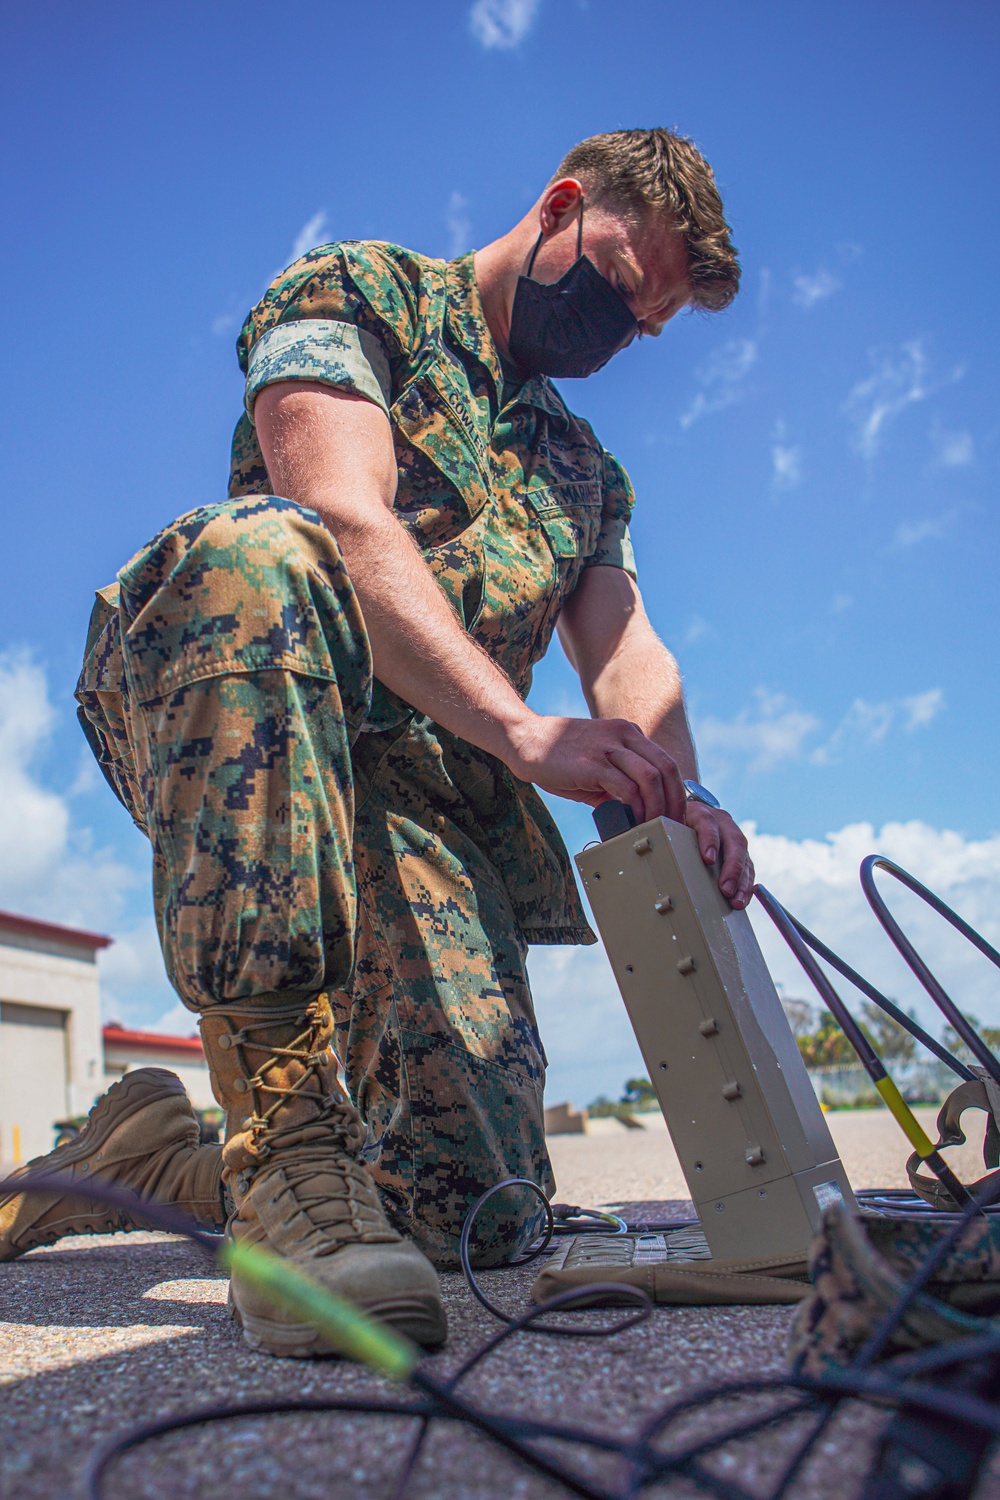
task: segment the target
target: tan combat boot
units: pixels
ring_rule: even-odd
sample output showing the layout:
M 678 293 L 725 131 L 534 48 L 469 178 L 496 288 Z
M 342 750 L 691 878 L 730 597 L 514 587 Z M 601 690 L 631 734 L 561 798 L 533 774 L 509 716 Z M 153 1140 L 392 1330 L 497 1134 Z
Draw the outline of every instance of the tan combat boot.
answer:
M 143 1222 L 86 1195 L 87 1182 L 96 1180 L 113 1184 L 147 1198 L 175 1206 L 205 1228 L 222 1228 L 226 1219 L 221 1200 L 221 1147 L 199 1144 L 199 1125 L 180 1079 L 163 1068 L 143 1068 L 127 1074 L 95 1103 L 79 1136 L 11 1174 L 23 1178 L 39 1172 L 58 1172 L 79 1182 L 79 1193 L 14 1193 L 0 1197 L 0 1261 L 9 1261 L 31 1249 L 73 1234 L 97 1234 L 146 1227 Z
M 325 1287 L 422 1344 L 435 1346 L 445 1340 L 447 1328 L 436 1272 L 419 1250 L 390 1227 L 381 1206 L 376 1186 L 359 1158 L 365 1128 L 338 1085 L 332 1049 L 332 1016 L 327 996 L 309 997 L 285 993 L 215 1005 L 201 1017 L 200 1027 L 216 1096 L 227 1115 L 223 1178 L 235 1206 L 227 1230 L 235 1240 L 261 1245 L 298 1266 Z M 336 1352 L 315 1327 L 279 1307 L 235 1273 L 230 1284 L 230 1304 L 250 1346 L 274 1355 L 302 1357 Z

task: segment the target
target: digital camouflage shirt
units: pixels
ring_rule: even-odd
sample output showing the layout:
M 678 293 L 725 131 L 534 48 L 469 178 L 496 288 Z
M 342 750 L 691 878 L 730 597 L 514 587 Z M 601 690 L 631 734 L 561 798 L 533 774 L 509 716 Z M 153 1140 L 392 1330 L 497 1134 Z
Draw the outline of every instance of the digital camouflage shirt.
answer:
M 471 253 L 447 264 L 383 242 L 347 242 L 314 249 L 279 276 L 247 318 L 237 345 L 246 381 L 246 410 L 234 433 L 230 495 L 265 493 L 272 489 L 253 424 L 254 400 L 262 387 L 280 380 L 315 380 L 371 400 L 388 414 L 398 467 L 395 514 L 415 541 L 465 627 L 526 696 L 534 664 L 545 654 L 561 609 L 586 567 L 599 564 L 635 571 L 628 526 L 634 496 L 626 473 L 544 376 L 508 386 L 483 314 Z M 594 942 L 583 913 L 564 845 L 540 797 L 496 760 L 420 717 L 429 755 L 440 763 L 443 806 L 464 800 L 482 846 L 504 877 L 525 938 L 530 942 Z M 372 710 L 355 752 L 363 796 L 364 766 L 384 739 L 414 719 L 413 709 L 377 683 Z

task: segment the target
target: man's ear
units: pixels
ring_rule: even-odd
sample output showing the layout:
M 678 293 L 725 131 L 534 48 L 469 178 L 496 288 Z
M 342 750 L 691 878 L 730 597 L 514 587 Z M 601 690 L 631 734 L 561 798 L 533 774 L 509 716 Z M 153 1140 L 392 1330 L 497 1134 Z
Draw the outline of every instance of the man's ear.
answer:
M 581 202 L 583 198 L 583 188 L 578 179 L 566 178 L 551 184 L 546 190 L 541 199 L 539 211 L 539 227 L 546 236 L 558 231 L 579 215 Z

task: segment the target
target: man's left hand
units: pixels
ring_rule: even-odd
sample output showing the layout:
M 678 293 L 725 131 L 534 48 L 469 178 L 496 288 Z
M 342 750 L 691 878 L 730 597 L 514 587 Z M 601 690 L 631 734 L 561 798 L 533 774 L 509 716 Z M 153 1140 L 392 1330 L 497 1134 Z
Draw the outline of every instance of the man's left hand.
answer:
M 734 909 L 744 909 L 750 901 L 754 882 L 754 867 L 750 857 L 746 838 L 732 817 L 725 810 L 712 808 L 703 802 L 692 800 L 687 803 L 685 821 L 696 834 L 702 858 L 709 866 L 720 860 L 718 880 L 719 888 Z

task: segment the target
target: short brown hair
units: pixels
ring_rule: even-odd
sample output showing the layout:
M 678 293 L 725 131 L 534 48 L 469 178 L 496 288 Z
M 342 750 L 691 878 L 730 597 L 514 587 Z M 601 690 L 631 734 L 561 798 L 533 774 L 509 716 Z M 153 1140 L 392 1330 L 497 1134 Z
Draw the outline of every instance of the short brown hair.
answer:
M 621 130 L 593 136 L 573 147 L 562 160 L 553 181 L 566 177 L 577 178 L 592 201 L 624 213 L 663 213 L 685 236 L 694 305 L 713 311 L 728 307 L 738 291 L 741 271 L 712 169 L 691 140 L 661 128 Z

